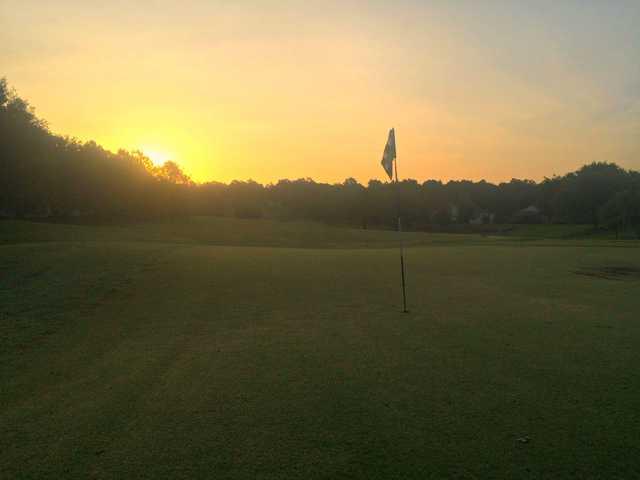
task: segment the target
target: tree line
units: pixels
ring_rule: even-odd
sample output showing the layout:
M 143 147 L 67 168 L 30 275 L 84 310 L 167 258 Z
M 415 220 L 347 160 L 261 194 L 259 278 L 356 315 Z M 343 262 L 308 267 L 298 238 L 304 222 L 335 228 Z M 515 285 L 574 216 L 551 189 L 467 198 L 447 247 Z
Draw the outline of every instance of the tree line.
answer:
M 372 180 L 365 186 L 351 178 L 336 184 L 319 183 L 310 179 L 284 180 L 265 185 L 250 181 L 195 183 L 173 161 L 157 167 L 142 152 L 121 150 L 115 153 L 95 144 L 53 134 L 45 121 L 38 118 L 30 105 L 8 86 L 6 79 L 0 79 L 0 217 L 35 218 L 40 217 L 66 219 L 89 218 L 98 221 L 140 220 L 192 215 L 215 215 L 245 218 L 272 218 L 310 220 L 367 228 L 393 228 L 399 213 L 406 228 L 416 230 L 452 229 L 471 224 L 552 223 L 580 223 L 640 236 L 640 172 L 621 168 L 613 163 L 592 163 L 566 175 L 547 178 L 540 182 L 514 179 L 498 184 L 487 182 L 429 180 L 422 183 L 409 179 L 396 184 Z

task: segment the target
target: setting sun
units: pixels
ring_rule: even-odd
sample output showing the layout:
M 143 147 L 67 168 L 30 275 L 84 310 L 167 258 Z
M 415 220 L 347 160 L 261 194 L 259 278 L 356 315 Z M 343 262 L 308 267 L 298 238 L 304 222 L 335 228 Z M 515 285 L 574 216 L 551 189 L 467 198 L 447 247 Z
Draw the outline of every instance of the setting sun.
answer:
M 142 148 L 141 147 L 141 151 L 152 161 L 154 165 L 159 166 L 163 165 L 167 161 L 171 160 L 171 155 L 164 151 L 158 149 Z

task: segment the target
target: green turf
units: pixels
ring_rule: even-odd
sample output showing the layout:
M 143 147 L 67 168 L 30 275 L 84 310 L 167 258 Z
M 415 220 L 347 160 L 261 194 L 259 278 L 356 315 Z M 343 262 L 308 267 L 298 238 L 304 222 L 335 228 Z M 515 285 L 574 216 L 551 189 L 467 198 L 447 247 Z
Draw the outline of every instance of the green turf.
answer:
M 587 236 L 592 238 L 595 236 L 599 238 L 608 238 L 613 239 L 616 233 L 602 232 L 595 233 L 593 225 L 549 224 L 532 224 L 530 225 L 522 224 L 520 225 L 512 225 L 508 233 L 510 235 L 525 238 L 570 239 L 581 238 Z
M 0 479 L 27 478 L 637 478 L 640 474 L 639 417 L 640 393 L 640 279 L 632 275 L 612 279 L 575 273 L 610 265 L 640 266 L 638 242 L 526 241 L 460 236 L 409 234 L 407 254 L 410 314 L 399 314 L 398 261 L 391 232 L 361 232 L 306 224 L 197 218 L 184 223 L 99 228 L 0 221 Z

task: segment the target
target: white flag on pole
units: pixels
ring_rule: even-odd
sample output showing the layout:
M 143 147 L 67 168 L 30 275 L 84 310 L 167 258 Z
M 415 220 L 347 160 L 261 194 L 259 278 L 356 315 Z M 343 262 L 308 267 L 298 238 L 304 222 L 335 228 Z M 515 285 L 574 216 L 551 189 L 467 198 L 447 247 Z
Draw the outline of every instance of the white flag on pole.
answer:
M 393 163 L 396 157 L 395 134 L 393 127 L 389 132 L 388 139 L 385 147 L 381 164 L 386 172 L 390 179 L 393 179 Z

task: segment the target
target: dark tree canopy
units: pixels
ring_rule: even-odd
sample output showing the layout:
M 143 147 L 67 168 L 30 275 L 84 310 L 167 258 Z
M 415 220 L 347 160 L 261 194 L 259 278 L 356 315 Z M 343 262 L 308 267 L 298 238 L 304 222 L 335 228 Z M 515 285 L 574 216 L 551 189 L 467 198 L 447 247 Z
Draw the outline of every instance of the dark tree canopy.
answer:
M 640 173 L 627 171 L 612 163 L 592 163 L 566 175 L 547 178 L 540 182 L 516 179 L 496 185 L 488 182 L 426 180 L 423 184 L 409 178 L 397 184 L 372 180 L 365 187 L 351 177 L 338 184 L 317 183 L 311 179 L 281 180 L 274 184 L 262 185 L 252 181 L 236 181 L 226 184 L 213 182 L 196 185 L 174 161 L 157 167 L 141 152 L 120 150 L 115 154 L 92 142 L 83 142 L 52 134 L 45 122 L 37 117 L 28 102 L 20 98 L 4 79 L 0 79 L 0 217 L 42 217 L 108 219 L 145 219 L 183 215 L 229 215 L 245 218 L 266 217 L 288 219 L 312 220 L 364 228 L 393 228 L 399 212 L 407 229 L 426 230 L 472 224 L 533 222 L 566 223 L 586 223 L 620 232 L 640 232 Z

